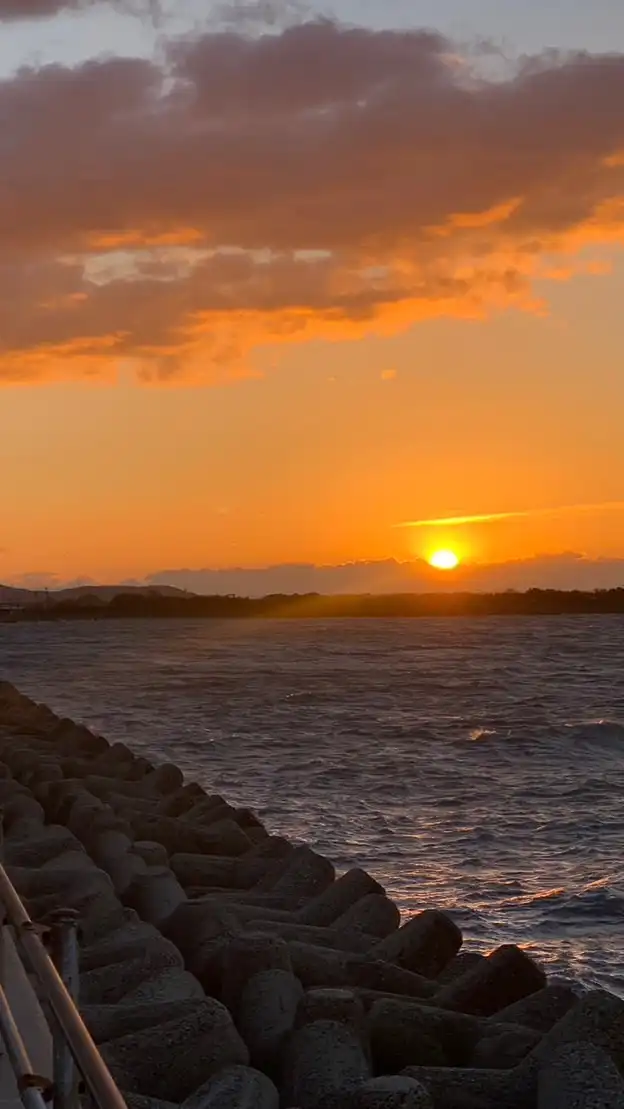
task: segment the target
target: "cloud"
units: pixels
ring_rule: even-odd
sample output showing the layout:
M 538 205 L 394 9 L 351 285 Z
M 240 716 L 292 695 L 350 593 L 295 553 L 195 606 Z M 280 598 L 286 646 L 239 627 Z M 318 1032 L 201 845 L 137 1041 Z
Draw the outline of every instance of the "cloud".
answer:
M 319 593 L 326 595 L 351 594 L 376 594 L 467 591 L 474 592 L 498 592 L 510 589 L 550 588 L 564 590 L 587 590 L 624 587 L 624 559 L 591 559 L 573 551 L 493 564 L 463 564 L 451 573 L 442 573 L 433 569 L 423 560 L 404 562 L 392 559 L 331 565 L 299 563 L 250 568 L 171 568 L 150 574 L 144 580 L 134 579 L 123 582 L 119 586 L 171 586 L 195 593 L 210 595 L 266 596 L 278 593 L 287 594 Z M 24 574 L 10 578 L 8 584 L 14 587 L 54 590 L 98 583 L 85 576 L 67 582 L 52 572 L 41 571 Z
M 212 21 L 225 28 L 252 34 L 300 23 L 311 16 L 313 10 L 311 6 L 295 0 L 228 0 L 217 5 L 212 15 Z
M 543 516 L 551 517 L 569 513 L 579 513 L 613 511 L 618 511 L 624 509 L 624 501 L 599 502 L 506 512 L 451 516 L 409 521 L 394 525 L 399 528 L 418 528 L 453 527 L 481 523 L 493 523 L 516 519 L 520 519 Z
M 24 21 L 50 18 L 65 11 L 81 11 L 95 6 L 103 0 L 0 0 L 0 22 Z M 158 9 L 157 0 L 105 0 L 109 5 L 124 14 L 155 17 Z
M 34 590 L 53 589 L 60 588 L 63 584 L 57 573 L 50 571 L 30 571 L 10 578 L 10 587 Z
M 255 38 L 235 29 L 192 36 L 163 45 L 163 60 L 99 59 L 71 69 L 59 65 L 24 70 L 0 83 L 4 167 L 0 190 L 0 380 L 17 381 L 66 376 L 107 376 L 128 365 L 147 380 L 207 379 L 247 372 L 250 353 L 259 346 L 319 336 L 336 339 L 395 332 L 421 319 L 445 315 L 479 317 L 504 306 L 540 311 L 534 280 L 594 270 L 605 249 L 624 243 L 624 55 L 548 55 L 525 60 L 503 79 L 487 80 L 439 34 L 413 31 L 372 31 L 318 20 Z
M 201 594 L 261 596 L 277 593 L 304 593 L 315 592 L 327 595 L 346 593 L 386 594 L 407 592 L 502 591 L 509 589 L 525 590 L 536 587 L 567 590 L 576 589 L 616 588 L 624 585 L 624 559 L 591 559 L 575 553 L 563 553 L 489 565 L 463 565 L 451 574 L 440 574 L 423 561 L 401 562 L 393 560 L 362 562 L 333 566 L 318 566 L 311 564 L 279 565 L 265 568 L 199 569 L 167 570 L 148 576 L 146 584 L 171 585 Z

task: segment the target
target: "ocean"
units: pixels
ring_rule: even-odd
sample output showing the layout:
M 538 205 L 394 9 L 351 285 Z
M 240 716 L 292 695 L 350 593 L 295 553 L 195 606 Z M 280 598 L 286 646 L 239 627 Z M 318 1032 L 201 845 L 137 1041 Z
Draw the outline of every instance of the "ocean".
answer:
M 555 972 L 624 994 L 624 616 L 559 618 L 309 621 L 134 621 L 0 625 L 0 676 L 53 708 L 158 759 L 170 759 L 211 790 L 256 810 L 274 832 L 305 841 L 330 856 L 339 867 L 362 865 L 382 882 L 407 916 L 429 906 L 447 909 L 464 931 L 467 945 L 484 950 L 503 942 L 520 942 Z

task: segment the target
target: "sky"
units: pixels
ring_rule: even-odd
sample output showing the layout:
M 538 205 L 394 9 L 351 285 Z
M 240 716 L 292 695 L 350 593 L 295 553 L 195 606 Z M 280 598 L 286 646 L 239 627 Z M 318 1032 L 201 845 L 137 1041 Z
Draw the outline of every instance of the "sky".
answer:
M 344 580 L 330 568 L 349 566 L 348 581 L 439 584 L 592 586 L 624 583 L 624 387 L 621 309 L 624 287 L 624 6 L 612 0 L 334 0 L 334 4 L 238 3 L 60 0 L 0 0 L 0 107 L 3 172 L 0 184 L 0 583 L 163 580 L 216 589 L 215 570 L 283 567 L 260 579 L 278 588 L 292 581 L 292 566 L 329 584 Z M 455 551 L 463 565 L 453 576 L 425 571 L 424 562 L 441 547 Z

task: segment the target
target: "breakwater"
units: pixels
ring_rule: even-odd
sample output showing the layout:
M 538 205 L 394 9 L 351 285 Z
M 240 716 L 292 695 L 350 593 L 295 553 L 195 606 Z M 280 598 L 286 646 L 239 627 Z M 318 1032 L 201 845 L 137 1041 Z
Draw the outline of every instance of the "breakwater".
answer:
M 82 1015 L 132 1109 L 149 1109 L 184 1104 L 187 1109 L 431 1109 L 559 1109 L 590 1104 L 599 1091 L 603 1108 L 624 1105 L 624 1001 L 602 991 L 584 993 L 573 984 L 548 980 L 541 967 L 513 944 L 482 954 L 462 952 L 461 931 L 446 913 L 428 910 L 401 924 L 399 911 L 372 876 L 357 868 L 337 876 L 330 859 L 271 834 L 254 815 L 188 781 L 172 763 L 156 766 L 121 743 L 114 744 L 22 696 L 10 683 L 0 683 L 0 801 L 5 813 L 5 866 L 36 920 L 66 905 L 79 911 L 82 931 L 80 1001 Z

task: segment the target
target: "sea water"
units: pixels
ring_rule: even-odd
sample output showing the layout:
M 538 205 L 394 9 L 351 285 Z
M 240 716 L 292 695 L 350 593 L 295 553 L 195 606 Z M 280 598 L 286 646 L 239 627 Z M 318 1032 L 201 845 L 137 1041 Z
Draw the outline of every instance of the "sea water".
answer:
M 468 945 L 484 950 L 502 942 L 520 942 L 556 971 L 624 993 L 624 617 L 310 621 L 96 621 L 0 625 L 0 675 L 51 707 L 158 759 L 171 759 L 210 790 L 258 811 L 271 831 L 304 841 L 330 856 L 339 868 L 362 865 L 381 881 L 406 915 L 433 906 L 449 910 L 463 930 Z

